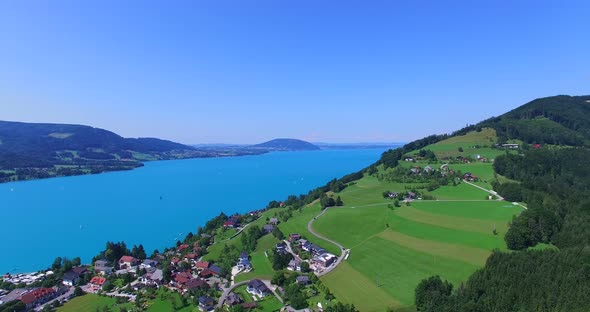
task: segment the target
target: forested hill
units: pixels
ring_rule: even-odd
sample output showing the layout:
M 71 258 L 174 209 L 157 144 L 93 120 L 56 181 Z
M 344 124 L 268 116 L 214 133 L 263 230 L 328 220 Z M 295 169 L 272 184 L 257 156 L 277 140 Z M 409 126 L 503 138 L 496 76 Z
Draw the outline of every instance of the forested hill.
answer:
M 199 149 L 170 141 L 153 138 L 124 138 L 112 132 L 105 130 L 82 125 L 31 123 L 0 121 L 0 182 L 4 182 L 61 176 L 67 176 L 118 170 L 127 170 L 142 166 L 141 161 L 204 157 L 231 156 L 238 155 L 243 152 L 223 152 Z
M 252 146 L 253 148 L 257 148 L 269 150 L 282 151 L 292 151 L 313 150 L 317 150 L 321 148 L 311 143 L 302 140 L 294 139 L 279 138 L 266 142 Z
M 500 141 L 507 141 L 513 139 L 521 140 L 530 144 L 534 143 L 579 146 L 590 147 L 590 96 L 568 96 L 562 95 L 537 99 L 530 102 L 499 117 L 484 121 L 479 125 L 494 128 L 497 132 Z
M 114 154 L 129 150 L 140 152 L 167 152 L 175 150 L 192 150 L 192 147 L 169 141 L 152 138 L 140 138 L 136 139 L 124 138 L 112 132 L 105 130 L 82 125 L 35 123 L 0 121 L 0 152 L 29 153 L 38 153 L 45 154 L 65 150 L 85 151 L 89 149 L 100 150 L 105 153 Z M 127 153 L 118 156 L 124 157 Z
M 395 167 L 405 154 L 419 150 L 428 155 L 430 145 L 445 139 L 488 128 L 495 130 L 498 139 L 490 145 L 501 148 L 505 142 L 514 144 L 506 147 L 514 152 L 496 157 L 493 165 L 495 173 L 503 178 L 492 182 L 494 189 L 507 200 L 525 203 L 528 208 L 511 222 L 505 241 L 512 252 L 496 252 L 488 260 L 485 267 L 473 274 L 465 284 L 452 285 L 438 277 L 432 277 L 421 282 L 416 289 L 416 305 L 419 311 L 590 311 L 590 195 L 590 96 L 556 96 L 537 99 L 507 113 L 467 127 L 449 135 L 434 135 L 411 143 L 401 148 L 384 153 L 378 164 L 382 164 L 386 167 Z

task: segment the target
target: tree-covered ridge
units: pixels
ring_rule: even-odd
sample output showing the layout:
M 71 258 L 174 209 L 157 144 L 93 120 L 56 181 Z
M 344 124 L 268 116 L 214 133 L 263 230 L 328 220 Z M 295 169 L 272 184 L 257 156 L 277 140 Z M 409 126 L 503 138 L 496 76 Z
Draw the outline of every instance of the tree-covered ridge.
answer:
M 479 124 L 478 126 L 487 126 L 495 129 L 501 142 L 515 139 L 531 144 L 549 144 L 579 146 L 590 146 L 590 96 L 566 96 L 565 95 L 536 99 L 499 117 L 490 119 Z
M 500 143 L 512 140 L 520 143 L 518 153 L 509 153 L 496 157 L 493 166 L 496 173 L 512 180 L 511 182 L 497 180 L 493 182 L 493 188 L 507 200 L 527 203 L 528 209 L 512 220 L 505 238 L 508 248 L 515 250 L 524 250 L 508 253 L 496 252 L 488 260 L 485 267 L 472 275 L 465 284 L 451 286 L 437 277 L 426 278 L 416 289 L 416 304 L 419 311 L 590 311 L 589 289 L 590 243 L 590 153 L 588 146 L 590 123 L 590 97 L 557 96 L 535 100 L 501 116 L 467 128 L 475 130 L 483 126 L 495 129 Z M 526 250 L 540 243 L 556 245 L 560 249 Z

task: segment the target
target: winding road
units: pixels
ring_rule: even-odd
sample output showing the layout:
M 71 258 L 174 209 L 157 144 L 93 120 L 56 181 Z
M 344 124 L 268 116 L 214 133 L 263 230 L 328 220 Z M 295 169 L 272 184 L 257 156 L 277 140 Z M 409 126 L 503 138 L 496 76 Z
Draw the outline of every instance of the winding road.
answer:
M 318 238 L 331 243 L 339 247 L 341 251 L 341 254 L 336 261 L 336 262 L 321 272 L 316 274 L 319 277 L 329 273 L 341 263 L 347 255 L 349 251 L 347 250 L 340 244 L 315 232 L 312 227 L 313 222 L 318 218 L 326 213 L 329 207 L 323 210 L 323 211 L 308 222 L 307 228 L 310 233 Z

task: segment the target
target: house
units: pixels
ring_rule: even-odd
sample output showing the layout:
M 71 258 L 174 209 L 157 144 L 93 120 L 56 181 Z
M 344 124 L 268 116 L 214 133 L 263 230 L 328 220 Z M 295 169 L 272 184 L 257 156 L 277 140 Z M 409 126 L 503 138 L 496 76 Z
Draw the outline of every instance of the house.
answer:
M 301 248 L 305 251 L 308 251 L 308 253 L 311 249 L 312 243 L 306 240 L 302 240 L 305 241 L 301 244 Z
M 137 259 L 131 256 L 122 256 L 118 262 L 119 268 L 122 269 L 127 269 L 138 265 L 139 261 L 139 259 Z
M 85 274 L 88 270 L 84 267 L 76 267 L 68 271 L 63 275 L 62 282 L 64 285 L 71 286 L 75 285 L 78 281 L 81 275 Z
M 237 227 L 237 224 L 234 222 L 230 220 L 228 220 L 224 222 L 223 227 L 228 228 L 233 228 Z
M 92 277 L 89 283 L 96 286 L 102 287 L 106 281 L 106 278 L 97 276 L 93 277 Z
M 423 168 L 424 172 L 429 173 L 431 173 L 435 171 L 435 169 L 434 169 L 429 165 L 427 165 L 424 169 Z
M 184 260 L 187 261 L 192 261 L 197 258 L 197 254 L 193 253 L 188 253 L 187 255 L 186 253 Z
M 448 171 L 449 167 L 449 164 L 444 164 L 440 166 L 440 170 L 443 171 Z
M 180 272 L 182 273 L 177 273 L 174 278 L 174 281 L 177 283 L 181 285 L 185 285 L 187 282 L 193 278 L 192 274 L 191 274 L 187 272 Z
M 144 260 L 140 266 L 140 267 L 145 269 L 150 268 L 156 268 L 159 263 L 158 261 L 149 259 L 145 259 L 147 260 Z
M 94 262 L 94 272 L 97 274 L 104 275 L 108 275 L 112 273 L 114 269 L 107 260 L 98 260 Z
M 417 198 L 417 194 L 414 192 L 408 192 L 407 197 L 407 199 L 415 199 Z
M 325 249 L 322 248 L 314 244 L 312 244 L 310 248 L 310 252 L 313 254 L 318 255 L 325 253 Z
M 203 269 L 205 270 L 202 270 L 199 274 L 200 277 L 204 278 L 208 278 L 212 276 L 213 274 L 213 272 L 208 269 Z
M 313 258 L 313 262 L 320 266 L 325 267 L 323 268 L 328 267 L 336 261 L 336 256 L 332 254 L 328 253 L 324 253 L 316 256 Z
M 534 149 L 538 149 L 542 147 L 542 145 L 540 144 L 535 144 L 532 146 Z
M 301 239 L 301 235 L 296 233 L 291 233 L 289 236 L 289 241 L 292 242 L 296 241 L 300 239 Z
M 232 292 L 226 298 L 225 303 L 229 306 L 231 306 L 239 304 L 243 302 L 243 300 L 241 296 Z
M 270 217 L 269 223 L 276 226 L 279 222 L 279 220 L 275 217 L 271 218 Z
M 187 244 L 182 244 L 178 247 L 177 251 L 180 252 L 181 252 L 189 248 L 189 245 Z
M 147 282 L 152 284 L 161 285 L 163 281 L 163 271 L 159 269 L 156 269 L 154 272 L 146 274 L 147 280 Z
M 296 282 L 300 285 L 306 285 L 310 284 L 309 276 L 302 275 L 304 276 L 300 276 L 296 277 Z
M 270 289 L 260 280 L 258 279 L 252 279 L 247 285 L 247 292 L 254 295 L 261 297 L 263 297 L 271 293 Z
M 175 266 L 177 266 L 180 261 L 181 260 L 177 257 L 173 257 L 171 260 L 171 264 Z
M 396 198 L 398 197 L 398 193 L 396 192 L 390 192 L 387 194 L 389 198 Z
M 411 168 L 410 171 L 413 174 L 418 174 L 422 171 L 421 170 L 420 166 L 415 166 Z
M 19 299 L 26 307 L 27 310 L 30 310 L 34 308 L 55 298 L 58 294 L 57 290 L 53 288 L 37 288 L 33 290 L 22 295 Z
M 291 260 L 290 261 L 288 264 L 287 269 L 293 271 L 301 271 L 301 261 L 298 259 L 295 258 Z
M 237 266 L 239 270 L 250 270 L 252 269 L 251 262 L 250 262 L 248 254 L 246 252 L 242 252 L 238 260 Z
M 412 162 L 416 159 L 412 158 L 414 157 L 408 156 L 404 158 L 404 161 L 408 162 Z
M 198 298 L 199 304 L 199 309 L 203 311 L 210 311 L 214 310 L 215 306 L 215 300 L 212 298 L 208 296 L 202 296 Z
M 207 270 L 210 270 L 214 275 L 219 276 L 221 275 L 222 271 L 222 270 L 219 266 L 215 265 L 210 265 L 209 269 Z
M 272 233 L 274 229 L 274 226 L 270 224 L 266 224 L 263 226 L 263 230 L 267 233 Z
M 463 177 L 464 180 L 469 181 L 474 181 L 478 178 L 476 176 L 470 173 L 465 173 Z
M 205 280 L 197 278 L 192 278 L 185 285 L 187 290 L 200 289 L 205 289 L 209 288 L 209 285 Z
M 210 264 L 208 263 L 210 262 L 204 261 L 198 261 L 196 264 L 196 268 L 201 270 L 208 269 Z
M 287 244 L 285 242 L 281 242 L 276 244 L 276 250 L 279 254 L 283 254 L 287 253 Z

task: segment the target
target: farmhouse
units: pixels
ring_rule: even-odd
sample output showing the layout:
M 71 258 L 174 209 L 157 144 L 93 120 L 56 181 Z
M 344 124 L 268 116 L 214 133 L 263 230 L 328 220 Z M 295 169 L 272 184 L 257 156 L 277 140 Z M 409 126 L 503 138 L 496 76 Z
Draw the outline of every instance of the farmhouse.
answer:
M 276 226 L 279 222 L 279 220 L 275 217 L 271 218 L 270 217 L 269 223 Z
M 424 168 L 424 172 L 429 173 L 436 171 L 429 165 L 428 165 Z
M 310 284 L 309 276 L 302 275 L 304 276 L 300 276 L 296 277 L 296 282 L 301 285 L 306 285 Z
M 291 233 L 289 236 L 289 241 L 292 242 L 296 241 L 300 239 L 301 239 L 301 235 L 296 233 Z
M 279 254 L 283 254 L 287 253 L 287 244 L 285 242 L 281 242 L 276 244 L 276 250 Z
M 422 171 L 421 170 L 420 166 L 415 166 L 411 168 L 410 171 L 413 174 L 418 174 Z
M 317 265 L 323 267 L 328 267 L 336 261 L 336 256 L 332 254 L 328 253 L 322 253 L 324 254 L 317 255 L 311 260 Z
M 156 268 L 159 263 L 160 262 L 153 260 L 149 259 L 145 259 L 140 266 L 140 268 L 145 268 L 143 269 L 152 268 Z

